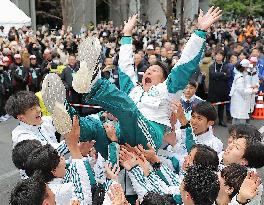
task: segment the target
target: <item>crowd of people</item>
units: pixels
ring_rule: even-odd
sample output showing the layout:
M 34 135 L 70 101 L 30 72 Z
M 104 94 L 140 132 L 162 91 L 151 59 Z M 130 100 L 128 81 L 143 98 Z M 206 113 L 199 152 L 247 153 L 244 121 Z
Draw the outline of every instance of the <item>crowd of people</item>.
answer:
M 162 204 L 209 205 L 245 204 L 260 205 L 263 187 L 256 170 L 264 166 L 264 145 L 261 133 L 254 126 L 250 125 L 250 116 L 254 109 L 256 93 L 263 91 L 264 83 L 264 65 L 263 46 L 264 22 L 250 20 L 243 22 L 217 22 L 221 15 L 219 8 L 210 8 L 206 15 L 201 13 L 196 21 L 188 23 L 182 40 L 177 35 L 177 20 L 173 28 L 173 38 L 168 39 L 165 28 L 159 25 L 137 24 L 137 15 L 132 16 L 122 27 L 114 27 L 112 23 L 100 24 L 89 30 L 82 28 L 80 33 L 74 36 L 69 28 L 51 32 L 44 27 L 35 33 L 29 28 L 11 29 L 7 35 L 0 31 L 2 57 L 0 75 L 0 94 L 1 122 L 12 116 L 20 121 L 19 125 L 12 132 L 13 149 L 12 154 L 13 163 L 20 171 L 22 180 L 13 189 L 10 200 L 11 205 L 98 204 L 110 204 L 114 205 L 129 204 L 155 205 Z M 224 107 L 226 110 L 227 120 L 233 120 L 227 147 L 224 151 L 223 143 L 214 133 L 213 127 L 218 119 L 218 124 L 225 127 L 224 116 Z M 96 41 L 86 50 L 81 49 L 87 36 L 99 38 L 102 48 L 91 73 L 85 73 L 92 54 L 91 50 L 96 49 Z M 52 84 L 66 89 L 66 101 L 54 103 L 62 93 L 52 88 Z M 86 110 L 71 104 L 92 105 L 100 105 L 100 110 Z M 216 110 L 212 103 L 220 103 Z M 53 73 L 59 74 L 60 78 L 55 78 Z M 59 134 L 64 136 L 64 140 L 60 140 Z M 65 131 L 70 126 L 71 132 Z M 71 125 L 67 124 L 68 118 Z

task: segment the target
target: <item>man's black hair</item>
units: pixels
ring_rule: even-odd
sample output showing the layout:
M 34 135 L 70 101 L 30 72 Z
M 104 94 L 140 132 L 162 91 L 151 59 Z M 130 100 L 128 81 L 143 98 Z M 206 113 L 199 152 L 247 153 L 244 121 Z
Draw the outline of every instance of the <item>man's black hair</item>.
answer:
M 244 135 L 248 136 L 249 140 L 253 142 L 261 142 L 263 140 L 263 136 L 262 135 L 259 131 L 254 125 L 246 124 L 237 124 L 235 130 L 237 135 Z
M 9 98 L 6 103 L 5 108 L 5 109 L 7 113 L 15 118 L 17 118 L 17 116 L 21 114 L 25 114 L 26 111 L 34 106 L 35 106 L 39 105 L 39 101 L 37 97 L 33 92 L 27 91 L 21 91 L 19 92 L 18 92 L 9 97 Z
M 142 205 L 176 205 L 175 201 L 173 199 L 172 195 L 167 195 L 169 194 L 163 195 L 162 195 L 156 192 L 148 192 L 143 198 L 143 200 L 141 204 Z
M 40 172 L 45 182 L 49 182 L 55 178 L 55 177 L 52 173 L 53 169 L 54 171 L 58 165 L 60 161 L 60 157 L 58 154 L 57 150 L 56 150 L 49 144 L 48 144 L 34 150 L 29 156 L 25 165 L 25 169 L 26 173 L 29 177 L 33 175 L 36 172 Z
M 27 179 L 17 183 L 15 187 L 13 189 L 11 193 L 10 202 L 11 205 L 40 205 L 43 203 L 44 199 L 48 197 L 46 190 L 47 185 L 46 184 L 43 180 L 38 180 L 34 177 Z
M 183 187 L 185 191 L 189 193 L 195 205 L 212 205 L 216 199 L 218 195 L 218 193 L 220 189 L 220 185 L 218 177 L 216 173 L 208 167 L 199 165 L 193 165 L 195 166 L 190 166 L 187 170 L 183 180 Z
M 198 88 L 198 84 L 197 81 L 196 81 L 192 79 L 192 81 L 191 79 L 188 83 L 188 85 L 190 85 L 196 88 L 197 89 Z
M 209 48 L 205 50 L 205 57 L 211 57 L 212 55 L 212 50 L 213 49 Z
M 263 143 L 259 142 L 254 142 L 252 143 L 247 143 L 244 155 L 242 156 L 247 160 L 248 164 L 247 167 L 252 168 L 257 168 L 255 169 L 262 168 L 264 165 L 264 147 Z
M 221 176 L 225 181 L 225 185 L 229 186 L 229 187 L 234 189 L 231 195 L 229 195 L 229 198 L 232 199 L 235 195 L 239 193 L 240 188 L 244 180 L 247 175 L 247 168 L 244 166 L 237 164 L 233 163 L 229 165 L 222 170 L 221 171 Z
M 15 166 L 19 169 L 25 169 L 25 164 L 30 154 L 36 149 L 42 146 L 40 142 L 37 140 L 24 140 L 20 142 L 13 148 L 12 153 L 12 160 Z
M 222 49 L 218 48 L 217 50 L 216 48 L 215 55 L 220 54 L 224 57 L 224 51 Z
M 230 134 L 234 132 L 236 133 L 237 125 L 238 124 L 234 124 L 228 127 L 228 133 Z
M 157 61 L 153 64 L 156 65 L 157 65 L 162 68 L 163 76 L 165 80 L 168 76 L 169 74 L 169 69 L 167 65 L 167 64 L 164 63 L 160 61 Z
M 93 185 L 91 189 L 92 195 L 92 205 L 99 205 L 103 204 L 105 193 L 105 189 L 103 185 L 104 184 L 98 184 L 100 183 Z
M 203 166 L 209 167 L 214 171 L 218 171 L 219 161 L 219 159 L 216 151 L 210 147 L 206 145 L 199 144 L 195 144 L 192 148 L 191 150 L 194 150 L 192 149 L 196 148 L 196 153 L 194 157 L 194 164 L 199 164 Z
M 193 106 L 192 113 L 196 113 L 203 116 L 207 118 L 208 121 L 215 121 L 217 118 L 217 113 L 214 107 L 210 102 L 202 101 L 203 102 L 199 102 L 197 105 Z
M 235 126 L 233 130 L 234 130 L 236 134 L 234 136 L 235 139 L 243 138 L 246 140 L 246 144 L 245 151 L 243 157 L 247 160 L 248 164 L 247 166 L 251 168 L 260 168 L 264 166 L 264 144 L 262 143 L 263 139 L 262 135 L 255 126 L 247 124 L 239 124 Z
M 242 74 L 244 72 L 246 68 L 242 66 L 241 66 L 240 62 L 238 62 L 235 67 L 237 71 L 241 72 Z

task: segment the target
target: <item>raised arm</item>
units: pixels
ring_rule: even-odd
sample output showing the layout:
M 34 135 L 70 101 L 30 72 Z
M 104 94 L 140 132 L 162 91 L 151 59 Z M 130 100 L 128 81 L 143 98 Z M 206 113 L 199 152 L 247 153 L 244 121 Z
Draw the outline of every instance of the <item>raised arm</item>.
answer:
M 206 32 L 209 27 L 220 18 L 221 14 L 221 10 L 218 8 L 211 7 L 204 16 L 201 10 L 198 18 L 197 29 L 192 35 L 185 46 L 180 59 L 179 60 L 172 70 L 166 81 L 168 90 L 171 93 L 175 93 L 180 90 L 184 89 L 188 82 L 190 77 L 198 67 L 200 61 L 202 57 L 205 46 L 205 42 Z
M 132 31 L 136 24 L 138 15 L 133 15 L 133 16 L 129 18 L 127 22 L 125 23 L 123 31 L 124 35 L 121 40 L 121 45 L 120 49 L 118 65 L 119 65 L 119 76 L 120 90 L 124 91 L 125 93 L 129 94 L 132 88 L 135 87 L 138 80 L 137 75 L 134 69 L 134 61 L 132 45 Z

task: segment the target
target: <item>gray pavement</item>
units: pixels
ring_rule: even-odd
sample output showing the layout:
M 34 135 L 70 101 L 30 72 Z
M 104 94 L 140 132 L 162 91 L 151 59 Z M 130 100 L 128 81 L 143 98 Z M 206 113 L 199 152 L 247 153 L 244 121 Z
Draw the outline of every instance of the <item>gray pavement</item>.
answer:
M 17 121 L 13 119 L 9 119 L 8 121 L 0 123 L 0 205 L 8 205 L 9 203 L 9 198 L 12 188 L 16 183 L 19 179 L 19 175 L 17 170 L 12 163 L 11 156 L 12 145 L 11 136 L 11 131 L 15 128 L 18 123 Z M 215 129 L 216 136 L 220 138 L 226 146 L 228 133 L 227 128 L 216 126 Z M 264 121 L 253 121 L 250 123 L 254 125 L 258 128 L 262 128 L 260 127 L 264 126 Z M 264 171 L 262 168 L 259 172 L 263 179 L 264 175 Z M 262 202 L 263 200 L 264 198 L 262 198 Z

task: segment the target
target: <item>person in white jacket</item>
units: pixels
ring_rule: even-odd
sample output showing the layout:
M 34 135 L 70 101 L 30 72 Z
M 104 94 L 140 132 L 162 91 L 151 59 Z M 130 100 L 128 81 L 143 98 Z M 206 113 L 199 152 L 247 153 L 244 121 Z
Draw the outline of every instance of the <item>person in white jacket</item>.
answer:
M 251 171 L 247 171 L 247 167 L 237 164 L 230 164 L 218 173 L 218 175 L 220 183 L 220 188 L 217 199 L 215 204 L 222 205 L 226 205 L 245 204 L 250 203 L 251 200 L 257 195 L 258 191 L 258 186 L 259 186 L 261 182 L 260 178 L 256 173 L 256 172 Z
M 132 16 L 124 26 L 124 35 L 121 42 L 119 61 L 119 73 L 120 91 L 110 82 L 96 76 L 92 82 L 93 77 L 91 73 L 99 73 L 99 67 L 95 65 L 94 72 L 85 72 L 87 67 L 92 66 L 89 63 L 91 59 L 87 58 L 89 51 L 85 46 L 87 41 L 80 45 L 80 55 L 84 56 L 81 61 L 81 68 L 76 74 L 73 79 L 73 86 L 75 90 L 84 93 L 84 102 L 87 104 L 95 104 L 99 105 L 118 118 L 120 127 L 120 144 L 128 143 L 134 146 L 141 143 L 145 148 L 148 142 L 156 149 L 160 148 L 166 127 L 170 127 L 170 123 L 169 119 L 170 113 L 170 103 L 172 99 L 177 97 L 185 87 L 191 74 L 196 70 L 202 56 L 205 45 L 206 30 L 221 17 L 221 10 L 218 8 L 214 9 L 212 6 L 205 15 L 201 12 L 198 19 L 197 30 L 192 34 L 183 51 L 180 59 L 167 77 L 166 67 L 160 63 L 149 67 L 143 75 L 142 84 L 138 86 L 133 64 L 134 62 L 132 44 L 132 33 L 137 21 L 137 15 Z M 81 137 L 83 141 L 89 141 L 93 139 L 97 141 L 97 148 L 104 158 L 106 158 L 105 150 L 107 138 L 103 129 L 98 131 L 101 126 L 101 122 L 88 120 L 81 122 L 84 131 Z M 99 55 L 94 57 L 97 59 Z
M 51 117 L 42 117 L 38 99 L 33 92 L 26 91 L 20 91 L 9 98 L 6 104 L 5 108 L 8 114 L 19 120 L 19 124 L 12 132 L 12 137 L 13 147 L 19 142 L 26 140 L 36 140 L 40 141 L 42 145 L 50 144 L 57 150 L 59 154 L 65 154 L 69 151 L 66 144 L 64 140 L 59 143 L 57 142 L 55 134 L 55 128 L 53 125 Z
M 250 60 L 244 59 L 236 66 L 236 72 L 233 83 L 231 89 L 229 96 L 230 95 L 231 99 L 230 112 L 233 119 L 231 124 L 245 124 L 246 122 L 250 117 L 249 116 L 250 111 L 249 107 L 251 106 L 251 102 L 249 100 L 253 94 L 257 91 L 257 89 L 247 85 L 247 81 L 248 77 L 247 70 L 251 65 L 249 61 Z
M 71 201 L 76 200 L 80 201 L 80 205 L 86 205 L 92 204 L 92 195 L 91 191 L 90 178 L 91 168 L 87 159 L 83 159 L 83 157 L 79 148 L 78 144 L 80 132 L 79 122 L 76 116 L 73 119 L 73 127 L 70 133 L 65 134 L 65 138 L 72 157 L 71 163 L 66 166 L 65 158 L 58 155 L 58 153 L 52 146 L 48 144 L 40 147 L 36 149 L 29 155 L 25 164 L 25 169 L 26 173 L 29 177 L 34 176 L 35 173 L 39 173 L 52 191 L 55 195 L 55 200 L 57 205 L 61 205 L 70 204 Z

